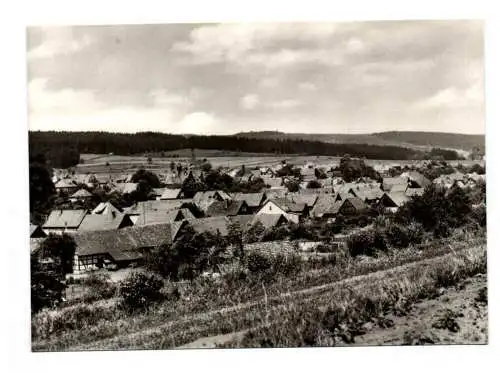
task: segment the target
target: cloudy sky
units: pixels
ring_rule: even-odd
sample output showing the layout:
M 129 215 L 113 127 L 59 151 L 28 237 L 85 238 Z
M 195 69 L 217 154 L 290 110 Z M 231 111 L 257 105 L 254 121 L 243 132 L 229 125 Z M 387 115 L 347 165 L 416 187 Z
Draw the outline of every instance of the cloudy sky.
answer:
M 230 134 L 241 131 L 278 130 L 285 132 L 328 133 L 364 133 L 392 130 L 409 130 L 484 133 L 483 25 L 478 21 L 404 22 L 253 24 L 189 24 L 69 27 L 29 27 L 27 38 L 29 130 L 63 130 L 67 131 L 96 130 L 127 132 L 158 131 L 167 133 Z

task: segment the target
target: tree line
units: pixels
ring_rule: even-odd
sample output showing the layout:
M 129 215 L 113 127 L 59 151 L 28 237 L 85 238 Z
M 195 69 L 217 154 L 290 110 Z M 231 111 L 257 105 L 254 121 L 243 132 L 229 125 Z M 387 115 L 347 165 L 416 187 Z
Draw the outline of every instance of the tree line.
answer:
M 415 159 L 424 159 L 425 152 L 398 146 L 382 146 L 352 143 L 329 143 L 317 141 L 284 139 L 251 138 L 234 135 L 220 136 L 188 136 L 148 132 L 131 134 L 103 132 L 38 132 L 29 132 L 29 152 L 34 155 L 44 153 L 53 167 L 65 168 L 76 165 L 79 161 L 79 153 L 112 153 L 122 155 L 131 155 L 144 153 L 169 151 L 181 149 L 189 149 L 224 150 L 242 152 L 281 154 L 299 154 L 312 155 L 343 156 L 346 152 L 355 157 L 364 157 L 368 159 L 406 160 Z M 453 150 L 446 151 L 440 150 L 439 155 L 454 159 L 458 154 Z

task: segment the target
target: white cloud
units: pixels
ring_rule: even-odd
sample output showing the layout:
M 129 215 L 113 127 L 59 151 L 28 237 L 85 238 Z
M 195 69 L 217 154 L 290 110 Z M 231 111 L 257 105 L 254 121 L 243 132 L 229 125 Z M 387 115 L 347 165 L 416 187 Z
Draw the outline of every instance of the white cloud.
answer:
M 467 89 L 462 90 L 452 87 L 440 90 L 430 97 L 428 98 L 417 101 L 414 105 L 416 109 L 424 109 L 461 108 L 474 107 L 482 105 L 484 101 L 484 94 L 482 88 L 478 82 Z
M 90 45 L 92 43 L 92 39 L 88 35 L 84 35 L 77 38 L 74 34 L 72 28 L 62 27 L 53 27 L 49 28 L 42 28 L 43 39 L 41 44 L 31 50 L 27 53 L 28 59 L 36 59 L 51 58 L 57 55 L 64 54 L 68 55 L 79 51 Z
M 243 109 L 248 110 L 252 110 L 256 108 L 259 104 L 260 103 L 260 99 L 258 95 L 256 94 L 247 94 L 240 99 L 240 107 Z
M 298 84 L 298 88 L 301 90 L 306 91 L 314 91 L 318 90 L 318 86 L 316 84 L 309 82 L 303 82 Z
M 220 122 L 216 119 L 214 115 L 209 113 L 203 112 L 194 112 L 183 117 L 181 121 L 178 124 L 179 132 L 190 134 L 199 134 L 203 135 L 210 134 L 215 134 L 220 133 L 221 129 Z
M 277 78 L 273 77 L 265 77 L 259 81 L 259 87 L 266 88 L 274 88 L 278 87 L 279 83 L 279 81 Z
M 269 107 L 273 109 L 291 109 L 296 107 L 302 104 L 303 103 L 299 101 L 294 99 L 283 99 L 285 100 L 281 100 L 273 102 L 268 104 Z
M 351 38 L 347 41 L 346 45 L 347 51 L 350 53 L 360 53 L 364 51 L 365 51 L 365 44 L 359 39 L 355 38 Z
M 191 101 L 188 97 L 184 96 L 178 94 L 170 93 L 163 89 L 159 90 L 154 90 L 150 92 L 150 96 L 151 96 L 155 105 L 163 107 L 182 106 L 186 106 L 188 107 L 192 105 Z

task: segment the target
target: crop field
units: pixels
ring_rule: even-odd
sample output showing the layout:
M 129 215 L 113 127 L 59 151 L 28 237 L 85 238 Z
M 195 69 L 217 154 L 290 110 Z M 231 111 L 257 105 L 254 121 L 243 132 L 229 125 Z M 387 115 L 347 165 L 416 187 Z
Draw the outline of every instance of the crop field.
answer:
M 171 162 L 188 164 L 191 160 L 191 154 L 186 150 L 181 151 L 166 152 L 164 156 L 151 156 L 152 162 L 148 163 L 148 157 L 139 155 L 135 156 L 108 155 L 102 154 L 81 154 L 82 163 L 76 167 L 76 173 L 107 173 L 115 175 L 133 173 L 140 167 L 159 172 L 169 170 Z M 334 167 L 339 165 L 340 157 L 318 156 L 283 155 L 283 156 L 242 153 L 202 150 L 196 150 L 195 154 L 198 159 L 207 159 L 213 167 L 234 168 L 244 166 L 248 168 L 278 165 L 284 160 L 295 166 L 301 166 L 312 163 L 316 166 Z M 365 162 L 369 166 L 383 165 L 396 166 L 413 165 L 421 161 L 369 160 L 368 158 Z M 463 160 L 461 161 L 448 161 L 451 166 L 456 166 L 459 162 L 465 166 L 470 166 L 476 163 L 484 165 L 484 160 Z M 180 157 L 168 157 L 174 154 Z
M 314 345 L 364 344 L 363 336 L 368 337 L 369 332 L 359 330 L 369 328 L 379 331 L 392 321 L 386 316 L 398 314 L 402 318 L 410 313 L 412 308 L 419 303 L 439 298 L 446 290 L 486 271 L 486 239 L 481 236 L 476 238 L 447 240 L 425 246 L 394 250 L 376 257 L 359 258 L 345 257 L 332 262 L 306 262 L 294 275 L 276 275 L 270 278 L 254 277 L 242 280 L 229 278 L 213 279 L 202 278 L 177 286 L 181 293 L 179 299 L 158 303 L 145 312 L 129 313 L 122 311 L 115 296 L 96 300 L 81 298 L 67 301 L 64 308 L 45 310 L 35 315 L 32 322 L 32 350 L 37 351 L 155 349 L 185 347 L 226 347 L 305 346 L 314 333 Z M 335 312 L 340 322 L 332 328 L 324 325 L 325 313 Z M 484 343 L 484 337 L 470 336 L 470 343 Z M 366 344 L 376 342 L 366 337 Z M 402 319 L 398 327 L 407 323 Z M 356 317 L 355 324 L 350 316 Z

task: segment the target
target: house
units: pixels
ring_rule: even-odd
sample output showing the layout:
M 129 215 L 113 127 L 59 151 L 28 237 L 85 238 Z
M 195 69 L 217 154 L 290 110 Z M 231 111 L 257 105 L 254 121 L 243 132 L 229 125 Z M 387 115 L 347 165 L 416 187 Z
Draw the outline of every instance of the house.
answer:
M 61 193 L 71 194 L 75 192 L 79 187 L 79 186 L 74 183 L 74 182 L 67 179 L 60 179 L 54 186 L 56 190 L 56 192 Z
M 280 226 L 289 222 L 287 218 L 282 214 L 259 214 L 261 215 L 256 215 L 252 218 L 251 225 L 252 226 L 256 225 L 258 222 L 262 224 L 265 229 L 268 229 Z
M 318 198 L 318 193 L 306 193 L 294 192 L 290 192 L 284 197 L 291 202 L 298 204 L 304 204 L 310 209 L 313 207 L 316 202 Z
M 316 180 L 315 169 L 312 167 L 305 167 L 301 169 L 302 180 L 305 182 L 310 182 L 308 181 Z
M 281 188 L 281 187 L 283 184 L 282 179 L 279 177 L 275 178 L 267 177 L 262 177 L 263 180 L 265 185 L 268 185 L 270 189 Z
M 116 190 L 123 194 L 129 194 L 135 191 L 137 191 L 138 185 L 138 183 L 125 182 L 120 184 L 119 183 L 116 187 Z
M 185 208 L 176 209 L 167 211 L 162 210 L 150 211 L 146 211 L 134 218 L 136 226 L 142 226 L 156 224 L 161 224 L 177 222 L 187 219 L 193 219 L 195 218 L 189 209 Z
M 382 196 L 384 192 L 379 188 L 371 185 L 366 185 L 368 186 L 361 187 L 358 189 L 354 190 L 355 195 L 364 202 L 368 204 L 373 204 L 377 203 Z
M 241 200 L 226 200 L 222 201 L 215 201 L 210 204 L 206 211 L 206 215 L 209 217 L 218 216 L 232 216 L 250 214 L 249 208 L 246 202 Z
M 30 224 L 30 237 L 31 239 L 36 238 L 45 238 L 47 235 L 40 226 L 32 224 Z
M 120 267 L 125 267 L 134 262 L 140 262 L 147 253 L 153 249 L 165 244 L 171 244 L 185 221 L 171 224 L 164 224 L 134 227 L 136 226 L 128 227 L 118 230 L 87 231 L 77 232 L 72 235 L 75 241 L 76 247 L 73 263 L 73 273 L 78 274 L 87 271 L 98 269 L 109 263 L 115 264 Z
M 91 214 L 107 214 L 111 211 L 113 211 L 117 213 L 121 213 L 122 211 L 114 206 L 112 203 L 108 202 L 100 202 L 97 207 L 92 210 Z
M 405 192 L 405 195 L 411 198 L 411 197 L 416 196 L 420 196 L 424 194 L 424 188 L 407 188 Z
M 43 230 L 47 233 L 53 233 L 58 234 L 76 232 L 82 222 L 84 218 L 87 213 L 87 210 L 80 209 L 78 210 L 52 210 L 44 225 L 42 226 Z
M 431 184 L 431 181 L 428 179 L 422 174 L 416 171 L 412 171 L 408 173 L 409 187 L 412 188 L 424 188 Z
M 228 220 L 229 218 L 230 224 L 238 224 L 242 230 L 244 232 L 248 230 L 250 228 L 255 217 L 255 215 L 251 214 L 247 214 L 243 215 L 227 216 Z
M 285 198 L 275 199 L 267 200 L 261 208 L 256 214 L 258 215 L 265 214 L 280 214 L 284 215 L 287 220 L 292 222 L 297 223 L 305 217 L 307 216 L 309 211 L 307 205 L 303 204 L 297 204 L 290 201 Z
M 80 225 L 77 231 L 88 231 L 111 230 L 115 230 L 134 225 L 129 216 L 123 213 L 109 202 L 101 203 L 90 213 L 86 215 Z
M 185 208 L 189 209 L 193 199 L 177 199 L 175 200 L 161 200 L 141 201 L 129 207 L 124 209 L 124 213 L 130 216 L 131 220 L 135 225 L 138 220 L 140 216 L 146 216 L 143 218 L 144 222 L 151 222 L 150 220 L 156 221 L 158 218 L 152 219 L 155 215 L 158 217 L 162 217 L 162 214 L 173 210 Z
M 264 202 L 266 197 L 265 197 L 264 193 L 262 192 L 258 193 L 234 193 L 230 195 L 234 201 L 245 201 L 247 205 L 250 212 L 256 212 L 259 208 Z
M 73 202 L 85 202 L 90 200 L 93 196 L 90 192 L 84 189 L 81 189 L 71 195 L 70 197 L 70 201 Z
M 159 198 L 161 200 L 170 200 L 177 199 L 181 198 L 182 194 L 182 189 L 180 188 L 171 189 L 169 188 L 165 188 L 163 192 Z
M 206 212 L 209 206 L 214 202 L 226 201 L 226 200 L 230 201 L 232 198 L 225 192 L 221 190 L 214 190 L 216 191 L 211 191 L 197 192 L 193 198 L 193 202 L 201 211 Z
M 379 202 L 379 206 L 385 210 L 386 212 L 390 212 L 394 213 L 410 199 L 406 194 L 401 192 L 395 193 L 389 193 L 385 192 L 381 198 Z
M 386 192 L 391 192 L 394 187 L 398 185 L 398 188 L 399 192 L 401 188 L 404 188 L 403 192 L 404 191 L 408 185 L 408 179 L 405 177 L 398 176 L 400 177 L 387 177 L 383 178 L 382 185 L 382 190 Z
M 157 200 L 161 199 L 160 198 L 163 194 L 165 190 L 165 188 L 152 188 L 151 192 L 150 193 L 151 197 Z
M 368 205 L 365 204 L 360 198 L 356 197 L 349 197 L 342 201 L 340 205 L 335 205 L 333 211 L 335 212 L 336 207 L 338 206 L 337 214 L 348 215 L 353 215 L 361 213 L 368 209 Z
M 207 232 L 213 234 L 218 234 L 222 236 L 227 236 L 229 231 L 228 230 L 231 221 L 228 217 L 222 216 L 216 216 L 218 217 L 213 217 L 194 219 L 183 221 L 188 223 L 192 227 L 196 233 L 200 233 Z
M 332 218 L 335 214 L 332 212 L 335 210 L 334 207 L 338 202 L 335 197 L 330 194 L 319 195 L 314 206 L 311 211 L 311 217 L 316 218 Z

